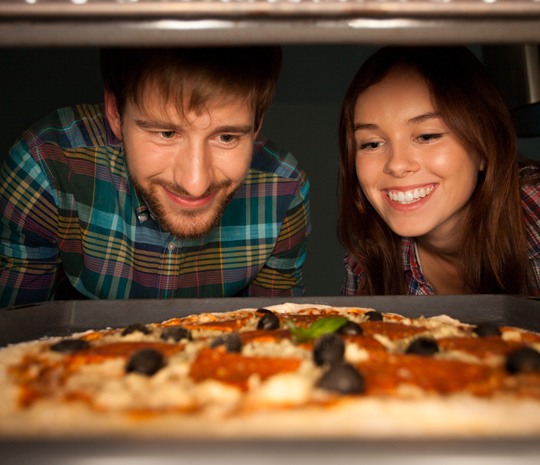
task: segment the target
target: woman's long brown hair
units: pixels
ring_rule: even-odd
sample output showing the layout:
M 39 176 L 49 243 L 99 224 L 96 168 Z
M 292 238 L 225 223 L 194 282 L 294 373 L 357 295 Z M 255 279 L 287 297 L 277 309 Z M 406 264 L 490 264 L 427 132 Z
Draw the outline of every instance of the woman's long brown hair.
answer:
M 354 131 L 354 111 L 358 97 L 369 87 L 383 80 L 389 72 L 401 69 L 416 70 L 428 85 L 433 104 L 446 124 L 460 140 L 469 152 L 485 161 L 485 170 L 479 173 L 477 186 L 471 198 L 467 224 L 458 255 L 458 270 L 469 293 L 525 293 L 528 261 L 525 227 L 519 189 L 517 150 L 517 139 L 507 108 L 483 66 L 465 47 L 388 47 L 380 50 L 367 60 L 355 76 L 346 94 L 341 112 L 339 132 L 340 160 L 339 210 L 337 231 L 339 240 L 365 272 L 358 293 L 373 295 L 405 294 L 407 290 L 404 278 L 401 250 L 401 238 L 390 229 L 370 204 L 360 187 L 355 168 L 356 147 Z

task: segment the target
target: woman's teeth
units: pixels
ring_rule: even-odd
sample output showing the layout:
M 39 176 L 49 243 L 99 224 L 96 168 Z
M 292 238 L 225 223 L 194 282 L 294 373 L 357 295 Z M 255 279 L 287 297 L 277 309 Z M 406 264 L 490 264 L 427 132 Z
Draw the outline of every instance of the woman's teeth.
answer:
M 387 195 L 392 200 L 401 204 L 408 204 L 416 202 L 427 196 L 434 188 L 432 185 L 431 187 L 416 189 L 403 192 L 404 191 L 389 191 Z

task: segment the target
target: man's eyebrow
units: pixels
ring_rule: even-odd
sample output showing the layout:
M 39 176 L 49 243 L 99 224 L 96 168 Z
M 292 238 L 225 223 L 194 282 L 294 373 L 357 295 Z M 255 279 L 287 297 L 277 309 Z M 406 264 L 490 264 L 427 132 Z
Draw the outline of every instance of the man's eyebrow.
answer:
M 181 125 L 176 125 L 170 122 L 151 120 L 139 120 L 135 120 L 135 124 L 139 127 L 143 129 L 158 129 L 179 132 L 185 127 Z M 226 125 L 215 128 L 213 132 L 216 133 L 235 133 L 246 134 L 250 133 L 254 131 L 253 125 Z
M 430 119 L 434 119 L 441 118 L 440 114 L 436 112 L 430 112 L 423 114 L 410 119 L 407 122 L 407 124 L 414 124 L 423 122 Z
M 172 123 L 163 121 L 149 120 L 142 120 L 136 119 L 135 124 L 142 129 L 157 129 L 168 130 L 177 132 L 181 130 L 182 126 L 176 125 Z
M 215 128 L 214 133 L 235 133 L 246 134 L 250 133 L 255 130 L 254 129 L 253 125 L 228 125 L 222 126 Z

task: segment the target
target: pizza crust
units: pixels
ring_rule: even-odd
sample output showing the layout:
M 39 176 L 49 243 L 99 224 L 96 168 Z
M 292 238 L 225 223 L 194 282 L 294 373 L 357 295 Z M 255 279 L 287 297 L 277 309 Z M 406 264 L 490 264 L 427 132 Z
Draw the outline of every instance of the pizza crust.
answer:
M 95 413 L 82 404 L 59 405 L 43 403 L 31 412 L 2 414 L 0 426 L 0 437 L 11 438 L 141 437 L 150 438 L 262 438 L 300 439 L 305 438 L 436 438 L 511 437 L 538 436 L 540 432 L 540 406 L 535 401 L 504 398 L 486 400 L 463 395 L 444 398 L 430 397 L 416 400 L 382 399 L 367 398 L 342 400 L 330 408 L 307 407 L 300 409 L 285 407 L 278 409 L 259 410 L 231 416 L 219 411 L 208 412 L 204 415 L 167 413 L 139 418 L 130 418 L 118 413 Z

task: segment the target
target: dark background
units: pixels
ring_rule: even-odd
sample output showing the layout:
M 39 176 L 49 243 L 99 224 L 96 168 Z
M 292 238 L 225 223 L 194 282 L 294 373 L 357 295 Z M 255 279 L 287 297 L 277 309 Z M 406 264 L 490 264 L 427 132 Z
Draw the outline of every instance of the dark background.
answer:
M 347 45 L 297 45 L 283 47 L 284 55 L 283 68 L 274 103 L 265 116 L 262 133 L 293 153 L 310 179 L 311 213 L 313 230 L 308 242 L 308 254 L 304 268 L 304 274 L 307 296 L 339 295 L 343 278 L 343 251 L 336 238 L 335 227 L 337 208 L 337 181 L 338 163 L 337 130 L 341 102 L 348 85 L 358 68 L 378 47 Z M 0 161 L 4 159 L 11 145 L 24 130 L 57 108 L 84 103 L 101 103 L 103 90 L 99 73 L 98 48 L 0 48 L 0 119 L 2 130 L 0 134 Z M 486 57 L 497 81 L 502 81 L 499 75 L 506 67 L 496 67 L 497 60 L 492 60 L 494 47 L 488 49 L 472 45 L 471 49 L 481 60 Z M 539 138 L 520 139 L 520 152 L 530 158 L 535 158 L 540 145 Z M 503 95 L 508 93 L 501 84 Z

